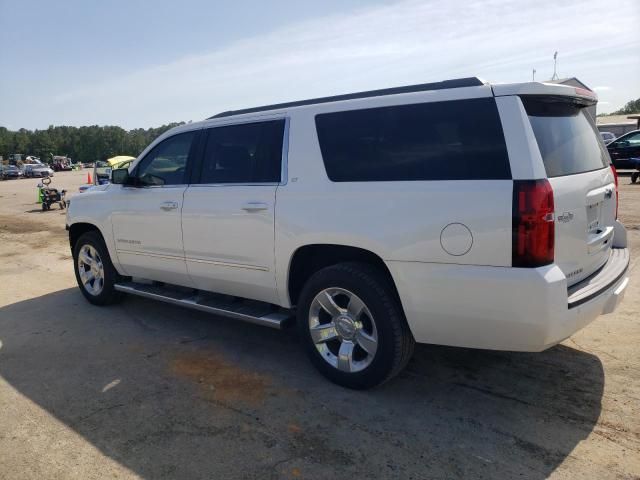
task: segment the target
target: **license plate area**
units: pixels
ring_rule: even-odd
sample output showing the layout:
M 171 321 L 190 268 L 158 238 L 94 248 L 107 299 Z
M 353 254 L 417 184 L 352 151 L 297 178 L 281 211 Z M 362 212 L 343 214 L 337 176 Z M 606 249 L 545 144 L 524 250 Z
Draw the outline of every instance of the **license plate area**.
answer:
M 602 232 L 601 218 L 602 214 L 602 202 L 598 202 L 587 206 L 587 234 L 597 234 Z

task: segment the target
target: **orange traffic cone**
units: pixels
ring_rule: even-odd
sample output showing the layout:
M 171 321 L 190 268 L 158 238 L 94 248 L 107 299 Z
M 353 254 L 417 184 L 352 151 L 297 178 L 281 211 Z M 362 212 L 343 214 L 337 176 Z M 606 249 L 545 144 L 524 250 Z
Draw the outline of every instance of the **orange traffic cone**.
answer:
M 90 172 L 87 172 L 87 184 L 91 184 L 93 183 L 92 180 Z

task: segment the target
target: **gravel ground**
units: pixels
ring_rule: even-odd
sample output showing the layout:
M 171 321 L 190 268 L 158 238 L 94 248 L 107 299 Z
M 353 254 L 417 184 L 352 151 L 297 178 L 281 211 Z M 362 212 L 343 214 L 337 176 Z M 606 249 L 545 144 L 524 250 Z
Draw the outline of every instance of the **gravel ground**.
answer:
M 383 387 L 367 392 L 348 391 L 326 382 L 308 363 L 293 331 L 280 332 L 132 297 L 117 306 L 101 309 L 88 304 L 76 288 L 62 211 L 43 212 L 35 205 L 37 180 L 0 181 L 0 479 L 190 478 L 403 478 L 640 478 L 640 273 L 640 186 L 621 178 L 621 217 L 628 228 L 633 257 L 631 284 L 619 311 L 601 318 L 560 345 L 538 354 L 497 352 L 419 345 L 406 371 Z M 57 173 L 52 184 L 77 191 L 87 172 Z

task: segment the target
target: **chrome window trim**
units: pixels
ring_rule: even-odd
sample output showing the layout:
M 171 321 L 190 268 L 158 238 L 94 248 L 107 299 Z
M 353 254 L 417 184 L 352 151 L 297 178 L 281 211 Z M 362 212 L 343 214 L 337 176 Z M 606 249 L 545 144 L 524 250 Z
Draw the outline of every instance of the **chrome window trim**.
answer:
M 196 184 L 190 184 L 189 187 L 225 187 L 230 186 L 228 187 L 241 186 L 277 186 L 282 184 L 278 182 L 257 182 L 253 183 L 249 182 L 239 182 L 237 183 L 218 183 Z
M 288 182 L 288 161 L 289 141 L 290 121 L 290 117 L 286 115 L 285 119 L 284 134 L 282 150 L 281 167 L 281 177 L 279 185 L 286 185 Z

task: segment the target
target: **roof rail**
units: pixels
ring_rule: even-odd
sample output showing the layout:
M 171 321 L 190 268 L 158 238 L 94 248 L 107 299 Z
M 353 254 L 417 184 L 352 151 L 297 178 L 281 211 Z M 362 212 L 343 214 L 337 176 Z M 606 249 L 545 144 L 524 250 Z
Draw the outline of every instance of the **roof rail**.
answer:
M 371 97 L 426 91 L 466 87 L 481 86 L 486 83 L 477 77 L 468 77 L 466 78 L 454 79 L 437 82 L 398 87 L 367 91 L 303 100 L 263 106 L 238 110 L 225 111 L 208 118 L 209 119 L 220 118 L 243 114 L 300 106 Z

